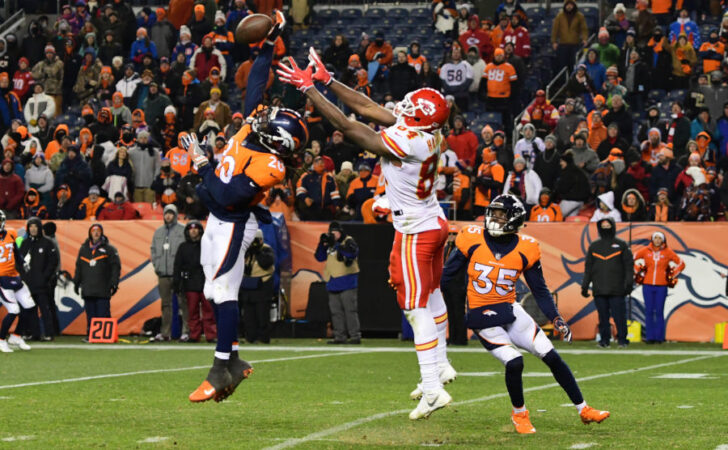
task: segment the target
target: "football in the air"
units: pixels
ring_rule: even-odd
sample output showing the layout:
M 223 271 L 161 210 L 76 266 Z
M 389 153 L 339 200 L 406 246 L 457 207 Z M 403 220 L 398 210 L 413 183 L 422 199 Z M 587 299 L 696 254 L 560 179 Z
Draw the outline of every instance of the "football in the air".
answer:
M 253 14 L 244 18 L 238 25 L 236 29 L 235 36 L 237 42 L 243 44 L 251 44 L 256 43 L 265 38 L 273 25 L 273 21 L 269 16 L 262 14 Z

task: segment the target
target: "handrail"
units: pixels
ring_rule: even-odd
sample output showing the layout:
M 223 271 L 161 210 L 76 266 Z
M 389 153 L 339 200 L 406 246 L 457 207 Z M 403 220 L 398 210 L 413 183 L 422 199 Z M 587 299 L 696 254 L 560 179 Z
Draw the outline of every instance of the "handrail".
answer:
M 3 37 L 10 32 L 13 28 L 19 28 L 24 23 L 25 17 L 25 11 L 22 9 L 20 9 L 1 24 L 0 25 L 0 37 Z

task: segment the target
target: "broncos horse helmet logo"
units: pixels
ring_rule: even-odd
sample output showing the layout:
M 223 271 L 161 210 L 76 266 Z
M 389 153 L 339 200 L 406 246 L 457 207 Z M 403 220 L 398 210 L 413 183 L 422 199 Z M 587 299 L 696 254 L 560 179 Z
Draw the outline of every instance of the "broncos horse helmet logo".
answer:
M 728 307 L 728 298 L 725 294 L 725 280 L 721 277 L 728 272 L 728 268 L 703 251 L 689 247 L 680 237 L 667 226 L 647 224 L 636 224 L 631 227 L 618 228 L 617 237 L 631 243 L 632 251 L 649 244 L 649 238 L 630 239 L 630 233 L 645 236 L 644 229 L 648 229 L 647 237 L 654 231 L 662 231 L 665 235 L 669 246 L 685 263 L 686 267 L 679 276 L 677 285 L 668 291 L 664 312 L 666 323 L 672 314 L 688 303 L 704 308 L 719 306 Z M 581 285 L 584 276 L 583 269 L 585 257 L 571 260 L 562 255 L 562 262 L 569 279 L 554 290 L 558 292 L 574 284 Z M 633 304 L 632 308 L 633 318 L 644 323 L 644 301 L 641 289 L 637 288 L 632 293 Z M 585 226 L 582 232 L 581 241 L 582 254 L 586 254 L 589 246 L 596 237 L 593 227 Z M 590 302 L 569 320 L 570 325 L 577 322 L 595 310 L 594 302 Z

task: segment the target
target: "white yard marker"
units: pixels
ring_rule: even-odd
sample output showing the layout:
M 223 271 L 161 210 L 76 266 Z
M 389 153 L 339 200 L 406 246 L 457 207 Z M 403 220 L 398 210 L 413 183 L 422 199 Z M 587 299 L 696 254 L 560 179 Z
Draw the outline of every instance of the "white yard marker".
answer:
M 141 444 L 150 443 L 157 443 L 165 441 L 169 439 L 169 437 L 155 436 L 153 437 L 149 437 L 142 440 L 137 441 L 137 443 Z
M 411 409 L 402 409 L 400 410 L 384 412 L 361 418 L 310 434 L 300 438 L 292 438 L 273 446 L 267 448 L 267 450 L 275 450 L 292 447 L 309 442 L 321 439 L 356 427 L 377 420 L 408 413 Z M 700 356 L 681 360 L 619 371 L 594 375 L 578 378 L 577 381 L 581 382 L 650 370 L 698 361 L 715 357 L 728 355 L 728 353 L 722 352 L 715 352 L 718 354 L 712 355 Z M 508 396 L 507 391 L 502 393 L 494 394 L 453 403 L 452 406 L 457 406 L 483 402 Z M 559 383 L 552 383 L 524 389 L 524 393 L 559 387 Z M 619 354 L 625 354 L 621 352 Z
M 695 407 L 692 405 L 680 405 L 676 407 L 679 409 L 691 409 Z M 728 450 L 728 448 L 726 449 L 727 450 Z
M 571 446 L 570 449 L 584 449 L 589 448 L 591 447 L 596 446 L 599 444 L 591 442 L 593 443 L 577 443 Z
M 502 374 L 502 372 L 458 372 L 457 376 L 466 377 L 487 377 L 494 376 L 500 374 Z
M 5 442 L 9 442 L 24 441 L 31 440 L 35 438 L 35 436 L 29 435 L 23 435 L 19 436 L 13 436 L 7 437 L 0 439 L 1 441 Z
M 657 375 L 650 378 L 657 379 L 716 379 L 719 377 L 712 376 L 708 376 L 711 374 L 701 373 L 665 373 L 667 374 Z
M 525 372 L 521 375 L 524 377 L 538 378 L 545 377 L 553 377 L 553 374 L 550 372 Z

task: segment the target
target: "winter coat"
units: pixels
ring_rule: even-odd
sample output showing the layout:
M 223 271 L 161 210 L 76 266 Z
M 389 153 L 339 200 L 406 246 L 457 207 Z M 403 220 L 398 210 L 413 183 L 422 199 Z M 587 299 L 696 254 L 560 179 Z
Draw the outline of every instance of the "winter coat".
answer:
M 630 113 L 624 105 L 618 112 L 611 108 L 609 111 L 603 118 L 604 125 L 608 127 L 611 123 L 615 122 L 618 126 L 619 130 L 619 135 L 631 141 L 633 136 L 633 121 Z
M 131 45 L 130 55 L 130 59 L 139 67 L 141 65 L 143 56 L 150 52 L 154 60 L 159 59 L 155 43 L 146 38 L 144 39 L 138 39 L 134 41 Z
M 54 187 L 54 175 L 44 161 L 40 166 L 36 166 L 35 164 L 31 163 L 25 174 L 25 184 L 26 190 L 33 188 L 37 190 L 41 195 L 50 193 Z
M 610 218 L 615 222 L 621 222 L 621 215 L 614 205 L 614 191 L 608 191 L 598 196 L 597 208 L 589 221 L 593 222 L 597 222 L 603 219 Z M 600 207 L 600 204 L 604 204 L 609 210 L 605 212 Z
M 81 104 L 94 95 L 99 82 L 101 72 L 103 65 L 97 58 L 93 63 L 87 66 L 82 66 L 78 74 L 73 90 Z
M 578 166 L 583 165 L 583 170 L 589 173 L 594 172 L 599 164 L 599 159 L 596 153 L 591 149 L 585 146 L 583 147 L 578 147 L 574 146 L 570 149 L 573 154 L 574 164 Z
M 561 116 L 556 126 L 555 133 L 557 140 L 557 147 L 560 149 L 564 149 L 569 145 L 571 136 L 573 135 L 580 121 L 584 120 L 583 115 L 573 112 L 570 114 Z
M 95 297 L 104 298 L 110 298 L 113 290 L 118 287 L 121 267 L 120 260 L 117 249 L 109 243 L 104 234 L 94 249 L 90 238 L 83 243 L 78 253 L 74 278 L 74 284 L 80 287 L 83 298 Z
M 536 156 L 533 167 L 533 171 L 537 173 L 542 182 L 543 186 L 547 187 L 553 191 L 555 188 L 557 180 L 561 172 L 560 163 L 560 154 L 556 148 L 549 150 L 545 150 Z
M 175 217 L 172 223 L 168 225 L 164 224 L 155 231 L 151 245 L 151 260 L 156 274 L 161 277 L 171 277 L 174 275 L 175 257 L 180 246 L 185 240 L 185 227 L 177 222 L 176 208 L 175 210 Z
M 88 195 L 92 174 L 88 165 L 79 154 L 73 159 L 66 157 L 61 163 L 55 175 L 55 185 L 58 187 L 63 184 L 67 184 L 71 190 L 72 194 L 72 200 L 77 204 Z
M 179 43 L 173 48 L 172 55 L 169 61 L 176 61 L 177 53 L 185 53 L 185 64 L 189 66 L 193 55 L 196 51 L 198 47 L 195 43 L 191 41 L 185 44 Z
M 600 226 L 601 221 L 596 223 L 599 230 L 600 238 L 590 244 L 586 255 L 584 276 L 582 282 L 582 290 L 587 290 L 591 284 L 593 296 L 626 296 L 632 291 L 633 281 L 633 256 L 628 244 L 624 241 L 615 237 L 616 227 L 612 220 L 612 233 L 606 233 Z
M 116 90 L 122 93 L 126 102 L 134 93 L 137 85 L 142 81 L 138 74 L 134 73 L 131 77 L 127 78 L 125 77 L 119 80 L 116 84 Z
M 213 119 L 222 130 L 226 126 L 232 122 L 232 114 L 230 106 L 220 100 L 215 109 Z M 200 104 L 194 117 L 194 128 L 198 129 L 204 120 L 204 112 L 208 107 L 211 101 L 205 101 Z
M 38 118 L 41 114 L 45 114 L 49 121 L 52 120 L 55 115 L 56 106 L 53 98 L 44 92 L 39 94 L 33 94 L 27 101 L 24 108 L 24 114 L 25 120 L 28 125 L 28 130 L 31 134 L 35 134 L 38 130 L 37 123 Z
M 650 177 L 650 185 L 649 187 L 651 199 L 656 199 L 658 190 L 663 187 L 668 189 L 668 197 L 671 201 L 675 201 L 675 181 L 681 171 L 680 166 L 671 161 L 667 168 L 665 168 L 659 164 L 652 169 Z
M 202 81 L 208 78 L 210 70 L 214 67 L 220 68 L 220 75 L 221 81 L 225 79 L 227 68 L 226 60 L 221 52 L 214 47 L 210 52 L 206 52 L 203 47 L 199 47 L 192 55 L 189 66 L 197 71 L 197 80 Z
M 192 241 L 189 235 L 190 224 L 195 223 L 199 225 L 198 221 L 190 221 L 184 228 L 185 242 L 181 243 L 177 250 L 174 262 L 174 267 L 173 284 L 176 292 L 202 292 L 204 287 L 205 279 L 204 273 L 200 261 L 201 241 Z
M 139 217 L 132 204 L 127 200 L 126 200 L 120 204 L 113 202 L 107 202 L 99 213 L 97 220 L 101 221 L 110 220 L 133 220 Z
M 515 175 L 513 171 L 510 172 L 505 180 L 503 194 L 514 193 L 518 196 L 527 204 L 534 205 L 539 203 L 539 194 L 543 186 L 541 181 L 537 173 L 531 170 L 524 170 L 523 173 L 525 177 L 525 196 L 522 196 L 520 192 L 516 192 L 516 188 L 511 186 L 511 183 Z
M 9 174 L 0 173 L 0 210 L 9 211 L 17 210 L 21 205 L 25 191 L 24 185 L 22 179 L 15 173 L 12 172 Z
M 569 163 L 566 168 L 562 169 L 561 174 L 556 183 L 555 189 L 561 200 L 580 201 L 584 201 L 588 199 L 591 192 L 589 180 L 586 173 L 572 163 Z
M 343 42 L 341 46 L 336 46 L 332 43 L 325 51 L 322 58 L 325 63 L 330 64 L 338 71 L 341 72 L 347 67 L 349 58 L 352 53 L 352 51 L 347 42 Z
M 41 293 L 49 293 L 51 289 L 51 282 L 55 274 L 56 268 L 59 263 L 59 255 L 53 242 L 49 239 L 42 235 L 41 220 L 36 218 L 28 220 L 28 224 L 35 222 L 39 228 L 39 235 L 32 237 L 28 233 L 22 242 L 19 250 L 21 259 L 25 260 L 29 257 L 30 261 L 29 268 L 23 275 L 23 280 L 28 287 L 32 294 Z
M 567 14 L 565 10 L 560 11 L 554 20 L 552 25 L 551 40 L 552 43 L 575 45 L 580 44 L 586 40 L 588 35 L 588 30 L 585 18 L 583 14 L 579 12 L 574 1 L 575 7 L 571 17 Z
M 158 118 L 164 118 L 164 109 L 173 104 L 168 96 L 159 92 L 155 95 L 149 94 L 143 107 L 145 114 L 145 119 L 148 124 L 155 124 Z
M 133 182 L 135 188 L 149 188 L 160 171 L 161 159 L 160 151 L 150 143 L 143 147 L 138 142 L 128 150 L 129 159 L 133 167 Z
M 64 63 L 56 56 L 50 63 L 47 58 L 39 62 L 33 67 L 32 72 L 33 77 L 36 81 L 43 84 L 45 93 L 54 96 L 62 95 L 62 90 L 64 75 Z
M 160 58 L 165 57 L 169 58 L 171 56 L 171 52 L 175 44 L 177 33 L 173 25 L 166 19 L 161 21 L 157 21 L 149 30 L 149 34 L 151 41 L 155 44 L 157 53 Z
M 647 210 L 644 199 L 641 194 L 637 189 L 632 188 L 626 190 L 622 195 L 620 208 L 623 221 L 628 222 L 639 222 L 647 220 Z M 637 207 L 630 207 L 626 205 L 626 198 L 630 193 L 635 195 L 637 199 Z

